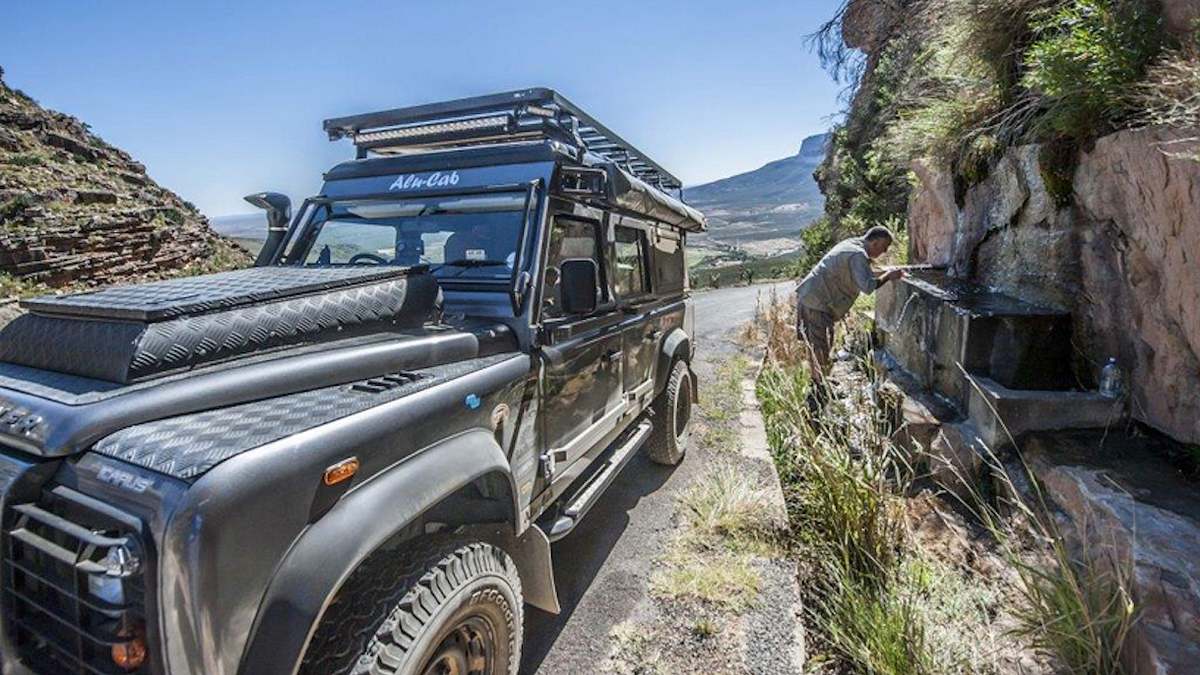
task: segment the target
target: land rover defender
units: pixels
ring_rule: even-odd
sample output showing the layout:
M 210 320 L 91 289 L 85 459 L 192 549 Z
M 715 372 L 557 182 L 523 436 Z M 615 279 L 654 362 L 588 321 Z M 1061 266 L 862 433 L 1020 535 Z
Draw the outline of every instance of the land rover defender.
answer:
M 694 394 L 692 322 L 684 249 L 688 234 L 705 229 L 704 216 L 681 202 L 680 181 L 556 92 L 534 89 L 326 120 L 330 139 L 351 139 L 358 156 L 327 171 L 322 191 L 293 210 L 286 196 L 264 192 L 246 198 L 267 211 L 268 231 L 254 267 L 224 273 L 32 299 L 0 335 L 0 644 L 3 672 L 112 674 L 435 673 L 514 674 L 520 661 L 524 604 L 558 612 L 549 543 L 570 533 L 637 451 L 668 465 L 684 457 Z

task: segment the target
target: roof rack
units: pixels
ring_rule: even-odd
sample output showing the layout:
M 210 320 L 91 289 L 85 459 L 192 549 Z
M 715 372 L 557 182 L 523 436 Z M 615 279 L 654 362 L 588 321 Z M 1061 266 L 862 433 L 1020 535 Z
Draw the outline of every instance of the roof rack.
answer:
M 348 137 L 355 143 L 360 159 L 370 151 L 379 154 L 402 154 L 442 148 L 517 141 L 538 138 L 555 138 L 581 148 L 616 164 L 646 183 L 663 190 L 682 190 L 682 182 L 629 143 L 552 89 L 533 88 L 325 120 L 323 126 L 332 141 Z

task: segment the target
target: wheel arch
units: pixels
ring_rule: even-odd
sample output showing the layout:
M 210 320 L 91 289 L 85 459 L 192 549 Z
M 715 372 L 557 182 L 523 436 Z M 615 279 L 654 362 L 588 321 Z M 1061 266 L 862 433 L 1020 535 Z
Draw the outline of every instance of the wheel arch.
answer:
M 681 359 L 690 365 L 692 358 L 692 345 L 690 336 L 681 328 L 677 327 L 669 332 L 663 340 L 657 359 L 655 375 L 655 394 L 660 393 L 665 390 L 674 362 Z M 693 397 L 697 395 L 695 377 L 690 377 Z
M 326 608 L 354 571 L 372 555 L 383 554 L 411 538 L 425 534 L 425 524 L 435 522 L 448 529 L 466 525 L 488 532 L 501 541 L 517 541 L 525 528 L 508 460 L 488 429 L 473 429 L 422 450 L 346 494 L 329 512 L 309 527 L 293 545 L 275 571 L 257 613 L 239 673 L 294 673 Z M 386 512 L 394 515 L 385 519 L 378 517 Z M 520 567 L 521 557 L 512 555 Z

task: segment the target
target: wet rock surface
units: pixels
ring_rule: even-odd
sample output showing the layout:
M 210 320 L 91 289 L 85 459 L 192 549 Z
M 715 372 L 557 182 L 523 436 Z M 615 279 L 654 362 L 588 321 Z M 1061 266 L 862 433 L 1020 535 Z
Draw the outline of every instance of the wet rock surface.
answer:
M 953 179 L 951 172 L 933 161 L 916 161 L 911 168 L 921 188 L 914 190 L 908 204 L 908 217 L 910 241 L 910 259 L 941 267 L 949 266 L 957 223 L 958 208 L 955 202 Z
M 40 108 L 32 99 L 0 82 L 0 270 L 34 287 L 89 286 L 157 278 L 192 272 L 214 271 L 249 264 L 249 254 L 216 235 L 195 207 L 147 177 L 145 168 L 126 153 L 93 135 L 87 125 L 70 116 Z
M 1026 440 L 1024 455 L 1034 476 L 1042 483 L 1056 506 L 1069 518 L 1068 537 L 1082 555 L 1126 569 L 1141 619 L 1134 626 L 1128 666 L 1137 673 L 1190 673 L 1200 671 L 1200 504 L 1189 497 L 1196 487 L 1184 481 L 1150 449 L 1154 439 L 1117 434 L 1083 433 L 1034 436 Z

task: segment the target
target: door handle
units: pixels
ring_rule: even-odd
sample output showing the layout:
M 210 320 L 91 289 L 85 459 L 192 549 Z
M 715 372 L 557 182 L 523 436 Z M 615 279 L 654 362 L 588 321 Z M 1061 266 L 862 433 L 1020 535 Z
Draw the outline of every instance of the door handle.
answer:
M 623 355 L 623 350 L 614 350 L 606 353 L 605 358 L 610 362 L 615 362 L 619 360 Z

